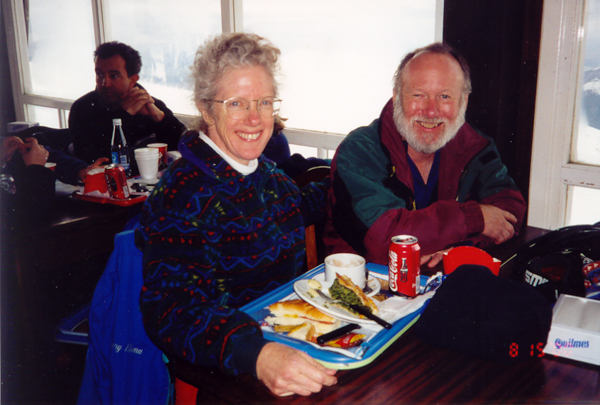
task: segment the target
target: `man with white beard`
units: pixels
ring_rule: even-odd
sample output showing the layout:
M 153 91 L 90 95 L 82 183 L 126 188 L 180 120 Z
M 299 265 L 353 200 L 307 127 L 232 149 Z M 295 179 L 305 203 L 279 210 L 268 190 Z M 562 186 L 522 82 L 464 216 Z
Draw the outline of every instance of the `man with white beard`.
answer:
M 324 234 L 327 253 L 355 252 L 376 263 L 387 264 L 389 244 L 393 236 L 404 234 L 416 236 L 421 247 L 421 262 L 433 267 L 441 260 L 443 251 L 454 246 L 468 244 L 478 246 L 503 243 L 513 237 L 522 223 L 526 207 L 525 201 L 507 171 L 492 140 L 465 123 L 465 114 L 471 89 L 470 70 L 465 60 L 447 44 L 435 43 L 407 54 L 397 69 L 394 80 L 393 98 L 386 104 L 380 116 L 369 125 L 352 131 L 340 145 L 332 162 L 332 185 L 329 193 L 328 216 Z

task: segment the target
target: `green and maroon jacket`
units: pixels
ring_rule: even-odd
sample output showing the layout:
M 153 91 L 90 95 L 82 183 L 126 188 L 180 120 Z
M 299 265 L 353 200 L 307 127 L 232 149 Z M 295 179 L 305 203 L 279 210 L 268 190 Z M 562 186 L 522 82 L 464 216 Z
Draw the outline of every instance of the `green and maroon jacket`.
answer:
M 329 192 L 328 215 L 324 238 L 328 253 L 355 252 L 366 257 L 368 261 L 387 265 L 390 238 L 401 233 L 418 237 L 423 254 L 429 254 L 469 240 L 476 246 L 488 244 L 490 240 L 480 235 L 484 228 L 484 220 L 479 204 L 490 204 L 512 213 L 518 220 L 516 227 L 517 232 L 523 220 L 526 204 L 502 161 L 492 140 L 479 133 L 465 123 L 454 138 L 441 149 L 438 184 L 433 203 L 423 209 L 414 209 L 414 197 L 413 178 L 408 162 L 406 148 L 393 120 L 393 104 L 391 99 L 384 108 L 379 119 L 374 120 L 369 126 L 359 128 L 350 133 L 340 145 L 332 162 L 332 186 Z

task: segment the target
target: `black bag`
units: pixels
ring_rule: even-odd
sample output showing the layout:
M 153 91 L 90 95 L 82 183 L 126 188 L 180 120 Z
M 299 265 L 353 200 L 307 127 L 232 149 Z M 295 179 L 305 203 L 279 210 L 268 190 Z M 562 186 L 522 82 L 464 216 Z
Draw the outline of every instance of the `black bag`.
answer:
M 586 286 L 583 268 L 589 263 L 600 260 L 600 225 L 581 225 L 566 227 L 551 232 L 527 243 L 517 250 L 516 254 L 512 260 L 512 278 L 517 281 L 524 282 L 532 286 L 545 296 L 550 303 L 555 303 L 561 293 L 582 297 L 586 297 Z
M 477 265 L 462 265 L 449 275 L 439 288 L 415 325 L 415 333 L 417 338 L 427 343 L 477 358 L 487 359 L 503 363 L 512 363 L 531 358 L 541 356 L 546 343 L 552 319 L 552 311 L 550 303 L 532 287 L 523 283 L 496 276 L 486 267 Z

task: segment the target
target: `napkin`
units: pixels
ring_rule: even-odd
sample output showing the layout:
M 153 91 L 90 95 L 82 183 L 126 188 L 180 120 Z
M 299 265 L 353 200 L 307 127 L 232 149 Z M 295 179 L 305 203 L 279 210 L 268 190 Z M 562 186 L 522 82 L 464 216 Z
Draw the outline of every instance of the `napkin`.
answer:
M 378 316 L 390 323 L 393 323 L 418 310 L 435 294 L 435 290 L 417 296 L 414 298 L 410 298 L 395 296 L 389 298 L 382 302 L 376 302 L 379 309 Z M 364 324 L 363 327 L 371 329 L 375 331 L 379 331 L 383 329 L 383 327 L 377 324 Z
M 85 194 L 84 188 L 83 186 L 79 186 L 79 189 L 80 193 L 88 196 L 100 198 L 110 198 L 110 194 L 108 192 L 104 193 L 99 192 L 101 191 L 96 190 L 86 193 Z

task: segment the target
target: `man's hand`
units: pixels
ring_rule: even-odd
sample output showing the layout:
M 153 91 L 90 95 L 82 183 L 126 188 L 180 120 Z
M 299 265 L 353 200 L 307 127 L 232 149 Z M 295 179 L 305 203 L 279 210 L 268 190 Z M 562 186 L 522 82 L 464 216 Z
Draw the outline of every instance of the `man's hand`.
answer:
M 130 115 L 134 115 L 138 114 L 150 116 L 155 122 L 161 122 L 165 115 L 160 109 L 156 107 L 154 99 L 149 94 L 147 91 L 134 85 L 123 98 L 121 102 L 122 108 L 127 111 Z
M 427 263 L 429 268 L 432 268 L 442 261 L 444 254 L 450 251 L 453 248 L 450 248 L 428 255 L 421 256 L 420 261 L 420 265 Z
M 85 183 L 86 177 L 88 172 L 99 167 L 104 163 L 109 162 L 109 159 L 105 157 L 102 157 L 97 160 L 91 165 L 86 167 L 87 168 L 81 169 L 78 173 L 78 177 L 81 182 Z
M 326 368 L 308 355 L 290 347 L 276 343 L 269 343 L 264 346 L 259 355 L 257 360 L 256 369 L 258 378 L 276 395 L 281 396 L 295 393 L 300 395 L 307 396 L 315 392 L 319 392 L 323 385 L 330 386 L 337 383 L 337 378 L 334 377 L 336 370 Z
M 482 235 L 489 237 L 497 244 L 503 243 L 513 237 L 515 232 L 514 225 L 517 221 L 516 217 L 513 214 L 491 205 L 480 204 L 484 219 L 484 228 Z
M 15 151 L 20 148 L 24 145 L 24 143 L 21 138 L 14 136 L 8 136 L 3 138 L 2 139 L 1 151 L 0 160 L 0 164 L 3 164 L 11 159 Z
M 37 139 L 33 138 L 27 138 L 25 143 L 19 146 L 19 150 L 22 155 L 24 161 L 26 166 L 35 165 L 39 165 L 44 166 L 48 159 L 49 153 L 43 146 L 39 145 Z

